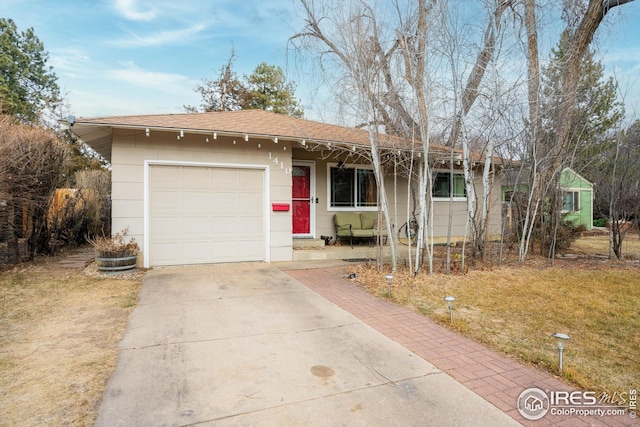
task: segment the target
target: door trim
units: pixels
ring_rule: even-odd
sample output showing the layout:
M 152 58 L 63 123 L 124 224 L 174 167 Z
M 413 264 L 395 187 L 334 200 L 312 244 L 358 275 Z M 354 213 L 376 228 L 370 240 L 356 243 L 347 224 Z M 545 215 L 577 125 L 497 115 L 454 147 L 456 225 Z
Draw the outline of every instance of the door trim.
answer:
M 270 186 L 269 178 L 270 174 L 268 165 L 253 164 L 240 164 L 224 163 L 158 160 L 144 160 L 144 190 L 143 205 L 144 211 L 143 226 L 144 230 L 143 245 L 143 268 L 150 268 L 150 168 L 153 166 L 175 166 L 217 168 L 246 169 L 255 169 L 263 171 L 263 218 L 264 240 L 264 262 L 270 263 L 270 196 L 269 192 Z
M 310 233 L 306 234 L 292 234 L 292 238 L 315 238 L 316 226 L 316 205 L 315 201 L 316 197 L 316 165 L 315 161 L 301 160 L 292 160 L 292 167 L 297 166 L 305 166 L 310 168 L 310 197 L 312 201 L 310 204 Z M 293 215 L 292 220 L 293 222 Z

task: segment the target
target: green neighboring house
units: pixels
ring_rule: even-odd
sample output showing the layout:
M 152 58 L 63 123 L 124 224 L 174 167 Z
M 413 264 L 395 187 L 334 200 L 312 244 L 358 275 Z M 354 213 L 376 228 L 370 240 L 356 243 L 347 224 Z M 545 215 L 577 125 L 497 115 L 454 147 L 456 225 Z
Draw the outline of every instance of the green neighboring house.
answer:
M 562 212 L 566 220 L 573 222 L 576 226 L 583 225 L 586 230 L 591 230 L 593 226 L 593 184 L 576 172 L 570 168 L 565 168 L 562 172 L 560 179 L 560 183 L 563 203 Z M 505 204 L 503 215 L 509 226 L 512 226 L 513 214 L 511 207 L 506 205 L 514 195 L 514 186 L 502 185 L 502 200 Z M 526 193 L 528 185 L 524 184 L 519 184 L 515 192 L 518 193 Z
M 563 192 L 563 204 L 562 213 L 566 215 L 565 219 L 571 221 L 576 225 L 583 225 L 588 230 L 592 230 L 593 216 L 593 184 L 589 181 L 573 170 L 569 168 L 565 168 L 562 173 L 560 179 L 560 185 Z

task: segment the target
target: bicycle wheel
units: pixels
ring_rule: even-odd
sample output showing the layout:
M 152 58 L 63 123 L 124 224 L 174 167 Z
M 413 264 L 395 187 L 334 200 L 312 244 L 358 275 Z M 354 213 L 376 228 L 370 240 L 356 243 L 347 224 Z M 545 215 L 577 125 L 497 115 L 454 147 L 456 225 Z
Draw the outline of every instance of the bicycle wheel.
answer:
M 417 241 L 418 225 L 416 221 L 411 221 L 402 225 L 399 230 L 398 234 L 398 238 L 399 242 L 405 245 L 415 245 Z

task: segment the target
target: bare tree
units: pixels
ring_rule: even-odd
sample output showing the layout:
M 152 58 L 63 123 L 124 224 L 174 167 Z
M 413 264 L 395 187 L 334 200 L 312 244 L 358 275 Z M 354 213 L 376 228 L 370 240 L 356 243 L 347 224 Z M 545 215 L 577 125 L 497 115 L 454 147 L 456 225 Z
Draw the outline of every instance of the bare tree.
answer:
M 200 110 L 198 107 L 185 105 L 184 107 L 187 112 L 193 113 L 201 110 L 205 112 L 218 111 L 233 111 L 241 109 L 243 103 L 247 99 L 248 91 L 233 69 L 233 63 L 235 59 L 235 50 L 232 46 L 231 54 L 226 63 L 220 68 L 218 78 L 214 80 L 203 79 L 201 84 L 196 86 L 195 91 L 200 94 L 202 99 Z
M 397 117 L 393 117 L 386 112 L 383 105 L 389 103 L 401 106 L 397 97 L 397 90 L 391 77 L 389 65 L 385 58 L 397 49 L 397 43 L 393 43 L 387 51 L 380 42 L 379 30 L 373 9 L 363 2 L 357 8 L 339 13 L 327 8 L 315 9 L 313 1 L 301 0 L 305 13 L 305 30 L 292 38 L 293 42 L 316 42 L 336 58 L 355 94 L 358 115 L 363 118 L 369 133 L 372 162 L 380 200 L 380 207 L 388 230 L 392 230 L 386 193 L 384 189 L 384 176 L 380 155 L 380 140 L 379 125 L 394 133 L 411 118 L 408 114 L 402 114 L 403 108 L 399 108 Z M 392 252 L 392 270 L 396 269 L 397 257 L 395 251 L 395 236 L 390 232 L 390 245 Z M 330 14 L 335 23 L 334 27 L 324 28 L 321 24 L 326 14 Z M 382 95 L 386 89 L 388 93 L 384 102 Z
M 585 142 L 574 132 L 578 118 L 577 112 L 578 89 L 582 72 L 582 62 L 596 31 L 606 15 L 613 8 L 627 3 L 632 0 L 585 0 L 564 3 L 563 17 L 566 23 L 559 45 L 565 49 L 559 71 L 559 85 L 552 95 L 555 99 L 553 113 L 547 113 L 552 119 L 545 124 L 542 119 L 545 113 L 541 108 L 540 69 L 538 49 L 538 24 L 535 13 L 537 4 L 534 0 L 524 0 L 527 41 L 528 79 L 528 99 L 529 103 L 527 156 L 522 163 L 522 176 L 527 176 L 528 193 L 523 225 L 519 243 L 519 258 L 523 262 L 531 245 L 537 222 L 541 250 L 548 246 L 550 258 L 554 259 L 557 231 L 562 221 L 559 181 L 562 170 L 571 165 L 576 153 Z M 550 237 L 545 230 L 551 230 Z M 550 207 L 548 212 L 543 205 Z M 547 211 L 546 215 L 542 215 L 543 210 Z
M 27 243 L 28 257 L 32 258 L 36 253 L 45 253 L 49 251 L 49 236 L 47 228 L 47 216 L 49 204 L 62 177 L 61 171 L 68 154 L 66 147 L 55 135 L 53 131 L 12 123 L 8 116 L 0 117 L 0 238 L 9 245 L 9 258 L 16 262 L 21 258 L 18 252 L 18 243 L 21 239 Z

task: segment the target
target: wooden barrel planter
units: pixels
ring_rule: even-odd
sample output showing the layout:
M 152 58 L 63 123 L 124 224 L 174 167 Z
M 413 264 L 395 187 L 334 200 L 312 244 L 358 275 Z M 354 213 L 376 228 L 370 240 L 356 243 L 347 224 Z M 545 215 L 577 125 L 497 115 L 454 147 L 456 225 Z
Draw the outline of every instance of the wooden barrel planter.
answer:
M 137 258 L 137 254 L 132 254 L 128 251 L 111 251 L 95 250 L 95 259 L 98 271 L 108 273 L 123 273 L 132 271 L 136 268 Z

